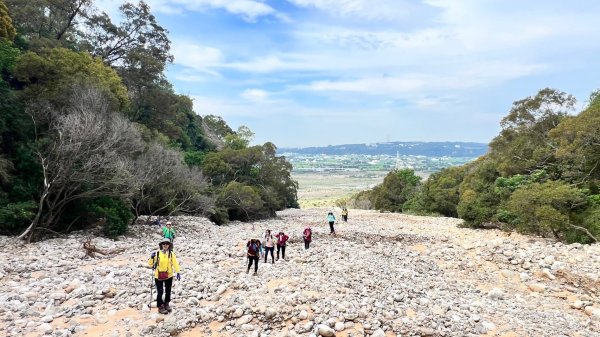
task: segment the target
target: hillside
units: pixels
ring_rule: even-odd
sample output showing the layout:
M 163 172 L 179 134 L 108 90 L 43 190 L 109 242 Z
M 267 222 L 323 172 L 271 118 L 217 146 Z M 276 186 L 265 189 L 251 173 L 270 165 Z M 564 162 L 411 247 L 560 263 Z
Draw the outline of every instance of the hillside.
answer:
M 157 228 L 143 225 L 133 226 L 129 235 L 119 241 L 97 238 L 92 241 L 100 248 L 124 248 L 125 252 L 111 257 L 85 258 L 81 245 L 88 233 L 76 232 L 66 237 L 16 247 L 13 237 L 0 237 L 1 245 L 15 249 L 1 251 L 0 284 L 0 334 L 8 336 L 149 336 L 376 336 L 597 336 L 600 332 L 600 302 L 598 298 L 600 261 L 600 245 L 564 244 L 497 231 L 457 228 L 459 220 L 351 210 L 348 224 L 337 224 L 338 237 L 329 236 L 324 219 L 325 209 L 279 211 L 277 219 L 218 227 L 202 218 L 180 217 L 175 220 L 180 234 L 174 243 L 182 270 L 182 279 L 173 286 L 173 313 L 166 316 L 148 310 L 151 272 L 145 262 L 160 240 Z M 248 238 L 260 236 L 266 228 L 287 231 L 291 237 L 285 259 L 269 264 L 260 263 L 258 276 L 247 276 L 244 244 Z M 300 241 L 300 231 L 308 223 L 314 224 L 314 242 L 306 252 Z
M 335 155 L 352 154 L 377 155 L 388 155 L 392 156 L 399 155 L 407 155 L 422 156 L 441 157 L 445 156 L 452 157 L 478 157 L 486 153 L 488 149 L 487 144 L 482 143 L 462 142 L 386 142 L 384 143 L 356 144 L 332 145 L 324 147 L 284 148 L 278 149 L 278 153 L 319 154 Z

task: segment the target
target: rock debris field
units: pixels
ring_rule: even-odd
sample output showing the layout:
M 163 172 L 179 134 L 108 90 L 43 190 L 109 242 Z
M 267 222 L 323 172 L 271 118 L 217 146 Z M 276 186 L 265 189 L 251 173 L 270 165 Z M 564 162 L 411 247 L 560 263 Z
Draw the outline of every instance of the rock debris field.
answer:
M 570 245 L 493 230 L 474 230 L 457 227 L 461 220 L 350 210 L 349 223 L 337 224 L 337 237 L 330 236 L 325 217 L 327 209 L 281 211 L 275 219 L 217 227 L 204 218 L 175 217 L 175 248 L 182 270 L 182 281 L 174 281 L 171 315 L 159 315 L 155 307 L 148 309 L 152 276 L 146 261 L 161 239 L 157 226 L 137 225 L 125 236 L 116 241 L 94 237 L 93 244 L 102 249 L 124 248 L 123 252 L 110 256 L 86 257 L 81 244 L 89 237 L 84 232 L 23 246 L 13 237 L 0 237 L 0 317 L 1 336 L 274 336 L 600 336 L 600 245 Z M 285 231 L 290 237 L 285 259 L 266 264 L 260 259 L 258 277 L 246 274 L 245 242 L 251 238 L 260 238 L 267 228 Z M 313 225 L 313 244 L 305 251 L 301 238 L 302 229 L 309 223 Z

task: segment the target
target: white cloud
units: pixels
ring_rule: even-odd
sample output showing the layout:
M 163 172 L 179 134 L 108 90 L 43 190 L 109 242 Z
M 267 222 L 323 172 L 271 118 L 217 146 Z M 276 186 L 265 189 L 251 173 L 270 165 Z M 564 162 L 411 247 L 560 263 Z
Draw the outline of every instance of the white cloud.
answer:
M 320 92 L 344 92 L 380 96 L 385 96 L 412 101 L 417 104 L 425 104 L 429 101 L 422 98 L 423 93 L 437 94 L 460 90 L 489 86 L 513 79 L 530 75 L 545 69 L 545 65 L 537 64 L 524 64 L 499 61 L 495 62 L 483 62 L 479 64 L 471 65 L 467 68 L 447 70 L 437 69 L 430 72 L 412 73 L 396 76 L 365 77 L 347 80 L 326 80 L 313 82 L 308 85 L 295 87 L 296 89 Z
M 259 89 L 248 89 L 246 90 L 240 94 L 240 96 L 250 101 L 259 102 L 263 102 L 269 97 L 269 93 L 266 91 Z
M 390 0 L 287 0 L 297 6 L 308 8 L 312 7 L 329 13 L 338 16 L 354 17 L 369 20 L 394 20 L 404 17 L 412 11 L 415 6 L 406 1 L 400 0 L 388 1 Z
M 174 63 L 189 68 L 208 73 L 214 75 L 218 75 L 218 73 L 210 69 L 218 66 L 224 62 L 224 55 L 219 49 L 212 47 L 195 44 L 191 41 L 181 40 L 173 41 L 171 51 L 174 56 Z
M 181 12 L 185 10 L 202 12 L 208 9 L 221 9 L 233 14 L 241 16 L 245 21 L 254 22 L 259 18 L 265 16 L 273 15 L 277 16 L 277 11 L 262 1 L 256 0 L 149 0 L 150 6 L 158 11 L 166 13 Z
M 277 12 L 276 10 L 261 0 L 145 0 L 150 6 L 152 13 L 177 14 L 181 14 L 188 11 L 203 12 L 212 9 L 223 10 L 231 14 L 237 15 L 249 22 L 254 22 L 261 17 L 272 16 L 276 17 L 283 21 L 289 20 L 285 14 Z M 107 12 L 112 19 L 118 17 L 118 7 L 125 1 L 121 0 L 103 0 L 97 2 L 96 7 L 103 11 Z

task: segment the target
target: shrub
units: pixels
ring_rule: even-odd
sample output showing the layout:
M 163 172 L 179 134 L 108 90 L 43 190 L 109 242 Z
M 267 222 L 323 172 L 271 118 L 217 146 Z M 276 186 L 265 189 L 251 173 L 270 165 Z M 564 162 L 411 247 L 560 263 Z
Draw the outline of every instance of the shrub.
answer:
M 104 233 L 108 236 L 114 238 L 125 233 L 127 231 L 129 223 L 133 217 L 133 215 L 127 202 L 117 198 L 107 197 L 102 197 L 92 200 L 87 206 L 89 215 L 98 218 L 102 218 L 106 219 L 104 229 Z
M 525 233 L 531 233 L 546 237 L 553 237 L 563 241 L 567 240 L 566 234 L 575 229 L 570 224 L 575 211 L 584 207 L 588 203 L 581 191 L 562 181 L 548 181 L 544 183 L 534 183 L 515 190 L 507 204 L 507 211 L 515 215 L 517 219 L 515 222 L 517 231 Z

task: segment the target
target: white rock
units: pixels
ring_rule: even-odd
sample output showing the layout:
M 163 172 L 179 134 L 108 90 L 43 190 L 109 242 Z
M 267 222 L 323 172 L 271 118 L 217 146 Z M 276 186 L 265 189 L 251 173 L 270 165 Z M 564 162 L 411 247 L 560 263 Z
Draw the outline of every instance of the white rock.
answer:
M 370 336 L 373 337 L 385 337 L 385 333 L 382 329 L 378 329 Z
M 335 330 L 330 327 L 327 325 L 323 324 L 319 324 L 318 326 L 317 324 L 317 331 L 320 336 L 330 337 L 335 335 Z

